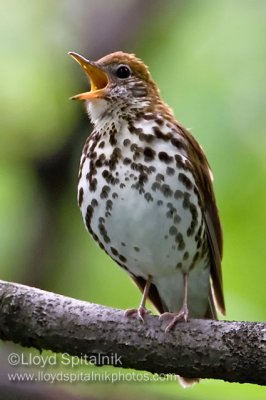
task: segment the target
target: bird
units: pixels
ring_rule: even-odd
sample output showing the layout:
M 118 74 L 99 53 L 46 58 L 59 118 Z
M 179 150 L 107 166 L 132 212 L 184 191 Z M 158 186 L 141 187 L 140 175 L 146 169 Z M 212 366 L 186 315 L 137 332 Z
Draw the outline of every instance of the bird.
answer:
M 217 310 L 225 316 L 225 309 L 221 264 L 223 248 L 223 235 L 213 187 L 213 175 L 203 149 L 192 135 L 175 117 L 171 108 L 163 101 L 158 87 L 144 62 L 133 54 L 117 51 L 101 58 L 97 61 L 91 61 L 75 52 L 68 52 L 80 65 L 87 75 L 91 86 L 89 91 L 70 97 L 74 100 L 83 100 L 93 128 L 85 143 L 81 157 L 78 178 L 78 202 L 86 228 L 96 242 L 120 267 L 126 271 L 142 292 L 140 307 L 124 311 L 127 317 L 135 317 L 143 321 L 150 311 L 145 307 L 148 298 L 160 314 L 159 318 L 166 323 L 165 333 L 172 330 L 179 321 L 186 321 L 190 318 L 217 319 Z M 183 387 L 196 382 L 196 378 L 180 378 Z

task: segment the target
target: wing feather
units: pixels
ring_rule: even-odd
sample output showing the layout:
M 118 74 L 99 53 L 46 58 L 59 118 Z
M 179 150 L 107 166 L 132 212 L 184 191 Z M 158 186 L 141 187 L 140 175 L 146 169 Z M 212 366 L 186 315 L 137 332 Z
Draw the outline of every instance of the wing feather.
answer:
M 213 178 L 209 164 L 201 147 L 193 137 L 190 132 L 180 125 L 178 125 L 179 131 L 189 143 L 188 151 L 189 159 L 193 159 L 193 166 L 194 170 L 193 174 L 197 184 L 199 197 L 201 201 L 209 245 L 211 256 L 211 264 L 210 268 L 211 276 L 211 285 L 213 298 L 216 308 L 225 316 L 225 304 L 224 300 L 221 263 L 223 250 L 222 230 L 218 210 L 216 204 L 215 197 L 212 184 Z

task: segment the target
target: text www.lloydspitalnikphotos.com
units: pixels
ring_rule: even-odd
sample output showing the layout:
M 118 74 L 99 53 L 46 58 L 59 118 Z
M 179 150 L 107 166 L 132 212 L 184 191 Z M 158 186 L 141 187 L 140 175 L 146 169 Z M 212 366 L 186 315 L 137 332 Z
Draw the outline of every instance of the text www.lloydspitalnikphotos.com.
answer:
M 11 371 L 7 373 L 9 382 L 41 382 L 53 384 L 59 382 L 66 382 L 70 383 L 79 382 L 108 382 L 112 383 L 125 382 L 155 382 L 176 381 L 176 374 L 155 374 L 135 372 L 123 372 L 91 371 L 87 372 L 73 371 L 74 368 L 85 366 L 106 365 L 119 367 L 123 367 L 122 357 L 115 353 L 108 355 L 82 355 L 82 357 L 72 356 L 67 353 L 59 354 L 46 355 L 26 353 L 10 353 L 8 356 L 8 362 L 11 367 L 19 367 L 20 371 L 16 372 Z M 71 372 L 62 371 L 52 372 L 46 370 L 50 367 L 57 367 L 72 368 Z M 22 368 L 34 368 L 34 371 L 21 371 Z

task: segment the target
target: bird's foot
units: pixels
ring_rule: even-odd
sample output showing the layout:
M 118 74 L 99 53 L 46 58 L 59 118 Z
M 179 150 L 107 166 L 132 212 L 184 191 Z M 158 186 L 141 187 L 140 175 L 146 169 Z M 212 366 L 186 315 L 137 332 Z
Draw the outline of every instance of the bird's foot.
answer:
M 183 306 L 178 313 L 165 312 L 159 316 L 159 320 L 169 320 L 170 318 L 170 321 L 167 326 L 166 325 L 165 332 L 171 331 L 177 322 L 182 321 L 187 321 L 188 319 L 188 308 L 185 306 Z
M 152 312 L 141 305 L 140 307 L 136 309 L 136 308 L 129 309 L 125 310 L 124 315 L 127 317 L 131 316 L 136 314 L 137 318 L 144 322 L 144 318 L 146 314 L 150 314 Z

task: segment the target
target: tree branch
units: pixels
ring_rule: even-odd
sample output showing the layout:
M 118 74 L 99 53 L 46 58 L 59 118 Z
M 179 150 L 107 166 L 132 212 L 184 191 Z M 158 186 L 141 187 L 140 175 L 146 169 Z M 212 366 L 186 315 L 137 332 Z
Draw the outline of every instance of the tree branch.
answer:
M 0 281 L 0 339 L 9 340 L 27 347 L 32 347 L 67 353 L 74 356 L 95 355 L 99 354 L 112 355 L 117 354 L 121 361 L 122 365 L 118 362 L 115 366 L 149 371 L 153 373 L 175 373 L 186 377 L 209 378 L 221 379 L 231 382 L 266 384 L 266 323 L 212 321 L 208 320 L 191 320 L 187 322 L 180 322 L 173 331 L 168 333 L 164 332 L 164 324 L 155 316 L 148 315 L 143 323 L 134 318 L 124 317 L 123 311 L 85 302 L 23 285 Z

